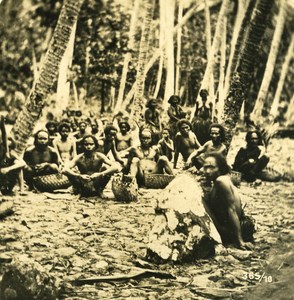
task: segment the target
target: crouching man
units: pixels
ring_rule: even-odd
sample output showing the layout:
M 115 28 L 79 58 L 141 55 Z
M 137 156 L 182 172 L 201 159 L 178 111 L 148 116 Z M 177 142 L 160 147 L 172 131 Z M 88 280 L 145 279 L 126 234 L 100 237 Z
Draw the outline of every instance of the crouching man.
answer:
M 83 147 L 84 152 L 78 155 L 65 166 L 63 173 L 67 175 L 73 186 L 75 193 L 85 197 L 96 196 L 101 196 L 103 191 L 110 179 L 112 174 L 120 171 L 121 167 L 118 163 L 110 161 L 104 154 L 96 151 L 98 147 L 98 142 L 96 138 L 92 135 L 87 135 L 82 138 L 81 144 Z
M 250 218 L 245 216 L 242 209 L 240 196 L 236 188 L 232 182 L 229 174 L 230 168 L 227 163 L 225 157 L 218 153 L 209 153 L 204 160 L 203 170 L 207 181 L 212 182 L 212 188 L 208 196 L 205 200 L 205 208 L 213 221 L 221 237 L 222 241 L 225 246 L 231 246 L 250 249 L 253 245 L 247 242 L 253 241 L 254 223 L 248 224 Z

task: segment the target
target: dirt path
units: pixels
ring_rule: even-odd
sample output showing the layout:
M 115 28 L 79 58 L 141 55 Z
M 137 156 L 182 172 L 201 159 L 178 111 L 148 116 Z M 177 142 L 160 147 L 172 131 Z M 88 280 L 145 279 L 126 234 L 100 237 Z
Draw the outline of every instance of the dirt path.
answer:
M 148 267 L 172 273 L 177 279 L 161 279 L 152 277 L 139 280 L 130 280 L 118 282 L 99 283 L 95 285 L 73 286 L 68 282 L 81 277 L 91 277 L 101 275 L 126 274 L 144 267 L 139 259 L 144 257 L 148 234 L 153 222 L 154 208 L 161 190 L 149 190 L 141 189 L 138 202 L 129 204 L 119 203 L 109 199 L 78 199 L 64 195 L 54 200 L 43 194 L 30 193 L 26 196 L 15 196 L 15 214 L 1 221 L 0 254 L 0 272 L 5 264 L 1 257 L 19 257 L 27 254 L 42 265 L 64 285 L 61 299 L 227 299 L 292 299 L 293 289 L 289 283 L 293 272 L 293 215 L 294 193 L 293 183 L 263 183 L 257 186 L 242 183 L 240 190 L 246 212 L 254 216 L 257 223 L 256 244 L 253 252 L 235 251 L 206 260 L 201 260 L 192 265 L 152 265 Z M 294 143 L 287 142 L 290 153 L 294 148 Z M 285 156 L 281 165 L 288 163 Z M 110 190 L 106 195 L 111 196 Z

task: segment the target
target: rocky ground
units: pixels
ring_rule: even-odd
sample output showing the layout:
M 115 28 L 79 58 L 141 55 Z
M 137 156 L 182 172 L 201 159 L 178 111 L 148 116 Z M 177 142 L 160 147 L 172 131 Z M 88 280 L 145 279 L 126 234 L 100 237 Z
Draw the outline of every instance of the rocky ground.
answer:
M 68 194 L 45 194 L 30 193 L 25 196 L 13 196 L 15 213 L 1 221 L 0 250 L 0 275 L 4 267 L 15 257 L 28 256 L 39 263 L 52 275 L 56 278 L 61 289 L 61 299 L 216 299 L 293 299 L 294 289 L 290 283 L 293 279 L 293 215 L 294 193 L 293 183 L 284 182 L 274 183 L 263 183 L 259 185 L 242 183 L 240 189 L 246 213 L 255 217 L 257 227 L 255 247 L 253 251 L 229 250 L 210 259 L 197 261 L 193 264 L 176 265 L 172 264 L 157 265 L 144 261 L 145 250 L 149 232 L 153 224 L 155 202 L 160 196 L 161 190 L 140 189 L 139 201 L 132 203 L 122 203 L 114 201 L 110 189 L 105 192 L 106 199 L 79 199 Z M 280 170 L 290 170 L 294 166 L 293 159 L 290 155 L 294 149 L 294 140 L 286 139 L 281 140 L 273 139 L 269 148 L 273 164 L 277 162 Z M 135 279 L 129 278 L 113 281 L 105 279 L 97 283 L 78 286 L 73 284 L 74 279 L 112 275 L 129 275 L 147 269 L 165 271 L 175 277 L 168 279 L 147 274 Z

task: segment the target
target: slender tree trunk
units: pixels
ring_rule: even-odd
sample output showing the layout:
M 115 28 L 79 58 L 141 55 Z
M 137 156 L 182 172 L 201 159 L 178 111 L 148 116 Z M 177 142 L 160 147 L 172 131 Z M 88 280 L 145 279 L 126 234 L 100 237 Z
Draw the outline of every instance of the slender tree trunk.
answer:
M 175 94 L 178 95 L 179 95 L 180 85 L 181 75 L 180 77 L 181 65 L 181 43 L 182 31 L 182 27 L 179 27 L 178 31 L 177 32 L 177 45 L 176 64 L 176 68 L 175 87 Z M 179 1 L 178 2 L 178 25 L 181 21 L 183 16 L 183 4 L 181 0 Z
M 67 108 L 69 100 L 70 94 L 70 82 L 68 79 L 68 71 L 71 66 L 72 66 L 72 62 L 74 49 L 74 43 L 75 39 L 76 27 L 77 23 L 76 22 L 71 33 L 69 42 L 60 64 L 59 71 L 57 87 L 57 100 L 59 104 L 60 102 L 60 112 L 61 112 Z
M 114 109 L 114 113 L 121 109 L 122 102 L 123 102 L 125 87 L 127 79 L 128 67 L 132 57 L 132 52 L 134 49 L 135 41 L 135 37 L 137 22 L 137 16 L 138 16 L 140 0 L 134 0 L 134 6 L 132 12 L 130 24 L 129 38 L 128 43 L 128 51 L 125 55 L 124 60 L 123 69 L 121 77 L 119 91 L 118 95 L 117 102 Z
M 286 126 L 293 125 L 294 123 L 294 96 L 293 94 L 290 102 L 291 103 L 289 103 L 287 111 L 285 115 L 285 120 L 286 120 L 285 124 Z
M 209 90 L 209 89 L 211 82 L 211 74 L 212 74 L 215 62 L 215 57 L 219 48 L 221 38 L 221 34 L 224 26 L 224 19 L 227 13 L 230 2 L 230 0 L 223 0 L 221 8 L 219 13 L 214 36 L 209 58 L 207 64 L 206 68 L 199 92 L 203 89 L 205 89 Z M 209 96 L 211 103 L 212 101 L 213 104 L 214 90 L 212 94 L 212 91 Z M 191 118 L 193 118 L 195 113 L 196 107 L 194 107 L 191 114 Z M 201 101 L 199 93 L 198 92 L 197 102 Z M 214 105 L 212 109 L 215 109 Z
M 260 117 L 262 113 L 262 109 L 266 99 L 269 87 L 272 77 L 279 48 L 284 27 L 286 15 L 286 0 L 280 0 L 280 9 L 274 33 L 270 51 L 267 62 L 263 78 L 255 104 L 252 115 L 251 114 L 252 118 L 256 123 Z
M 164 100 L 162 106 L 165 111 L 168 107 L 168 100 L 170 96 L 174 94 L 175 83 L 174 62 L 174 46 L 173 33 L 172 31 L 174 26 L 175 6 L 175 0 L 165 0 L 165 20 L 166 28 L 165 32 L 166 42 L 165 51 L 166 55 L 166 76 L 165 87 Z
M 235 55 L 235 51 L 237 51 L 241 49 L 236 49 L 236 47 L 238 39 L 242 40 L 243 34 L 241 31 L 242 26 L 243 22 L 247 22 L 244 19 L 246 14 L 246 10 L 248 13 L 248 17 L 249 19 L 251 9 L 250 11 L 248 8 L 250 0 L 239 0 L 238 3 L 238 9 L 237 14 L 235 20 L 233 33 L 230 45 L 230 54 L 227 68 L 226 70 L 225 83 L 223 96 L 224 98 L 219 100 L 224 102 L 226 97 L 228 96 L 228 93 L 230 86 L 231 75 L 235 67 L 235 64 L 233 63 Z
M 176 34 L 179 27 L 181 27 L 186 24 L 189 19 L 196 13 L 200 12 L 204 9 L 204 5 L 205 4 L 201 5 L 197 3 L 186 13 L 182 19 L 182 21 L 174 27 L 173 32 L 174 36 Z M 148 62 L 145 68 L 144 72 L 145 76 L 160 56 L 163 51 L 164 51 L 165 44 L 164 42 L 162 48 L 157 49 L 151 58 Z M 129 103 L 134 96 L 135 90 L 136 82 L 135 82 L 132 87 L 127 96 L 124 103 L 123 104 L 123 108 L 125 108 Z M 220 0 L 212 0 L 209 2 L 209 6 L 212 7 L 220 3 L 222 1 Z
M 32 133 L 42 111 L 43 106 L 54 82 L 56 80 L 60 63 L 68 44 L 73 27 L 78 17 L 83 0 L 66 0 L 63 5 L 57 24 L 46 55 L 43 62 L 39 75 L 39 77 L 28 98 L 12 129 L 12 133 L 16 144 L 16 153 L 21 154 L 25 147 L 28 139 Z
M 223 118 L 224 102 L 225 97 L 224 92 L 224 79 L 225 75 L 226 59 L 226 45 L 227 25 L 227 19 L 225 16 L 223 32 L 222 33 L 221 50 L 220 69 L 220 75 L 219 79 L 218 92 L 219 96 L 218 99 L 216 116 L 219 123 L 221 122 Z
M 239 118 L 241 107 L 244 101 L 244 97 L 246 94 L 250 85 L 250 80 L 252 76 L 257 55 L 259 50 L 260 44 L 266 28 L 267 20 L 274 2 L 273 0 L 259 0 L 255 5 L 249 25 L 244 36 L 240 53 L 238 53 L 238 61 L 232 80 L 230 92 L 228 97 L 226 100 L 224 108 L 224 122 L 223 124 L 227 133 L 226 143 L 229 148 L 232 138 L 234 129 Z
M 144 73 L 145 68 L 145 64 L 148 50 L 148 41 L 150 30 L 153 14 L 154 4 L 154 0 L 144 0 L 144 16 L 143 25 L 140 43 L 138 62 L 137 69 L 137 76 L 135 93 L 134 97 L 134 101 L 132 107 L 131 115 L 139 125 L 141 110 L 141 105 L 143 100 L 144 94 L 145 72 Z
M 164 6 L 165 0 L 161 0 L 159 1 L 160 19 L 160 29 L 159 44 L 159 48 L 162 48 L 165 38 L 165 17 Z M 154 98 L 157 98 L 160 89 L 162 77 L 164 60 L 164 54 L 163 52 L 160 54 L 159 63 L 157 75 L 156 86 L 153 95 Z
M 270 115 L 274 117 L 275 117 L 278 111 L 278 109 L 279 103 L 283 88 L 286 77 L 290 63 L 293 58 L 294 46 L 294 34 L 292 34 L 292 35 L 289 47 L 288 48 L 282 68 L 281 73 L 278 84 L 275 94 L 273 102 L 271 106 Z

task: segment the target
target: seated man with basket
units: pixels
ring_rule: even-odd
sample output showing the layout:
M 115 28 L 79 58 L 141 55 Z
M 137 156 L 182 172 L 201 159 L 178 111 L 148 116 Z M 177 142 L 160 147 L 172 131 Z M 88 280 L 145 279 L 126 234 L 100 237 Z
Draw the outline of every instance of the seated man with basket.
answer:
M 138 147 L 134 147 L 130 150 L 127 164 L 125 169 L 125 173 L 129 173 L 131 176 L 135 176 L 137 180 L 139 186 L 145 185 L 145 174 L 163 174 L 174 175 L 168 159 L 166 156 L 160 156 L 160 152 L 158 147 L 152 146 L 152 131 L 147 128 L 143 128 L 139 134 L 140 144 Z
M 41 191 L 51 191 L 59 188 L 63 188 L 63 183 L 61 182 L 63 179 L 68 182 L 67 178 L 62 178 L 59 173 L 59 164 L 58 153 L 54 148 L 49 146 L 49 133 L 45 130 L 39 130 L 34 136 L 34 145 L 28 148 L 24 153 L 23 158 L 27 165 L 24 168 L 24 178 L 30 191 L 34 188 Z M 54 174 L 60 175 L 58 176 L 52 174 Z
M 78 155 L 65 166 L 63 173 L 67 175 L 72 184 L 74 189 L 74 193 L 79 194 L 86 197 L 97 196 L 101 196 L 103 191 L 110 179 L 112 174 L 120 171 L 121 167 L 119 163 L 110 161 L 103 153 L 97 151 L 98 146 L 98 142 L 96 138 L 92 135 L 87 135 L 83 137 L 81 143 L 85 152 Z

